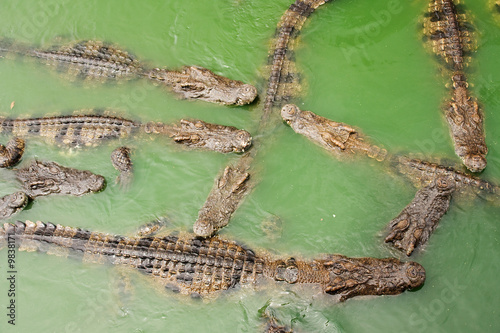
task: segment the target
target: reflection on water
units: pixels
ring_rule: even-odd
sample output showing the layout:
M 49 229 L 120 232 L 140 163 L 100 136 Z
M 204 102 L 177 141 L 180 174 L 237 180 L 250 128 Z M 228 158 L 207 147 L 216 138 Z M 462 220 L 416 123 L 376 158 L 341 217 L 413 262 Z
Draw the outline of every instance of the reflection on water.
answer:
M 426 247 L 411 258 L 425 266 L 428 276 L 424 288 L 397 296 L 358 298 L 339 305 L 337 299 L 307 288 L 268 285 L 256 290 L 246 288 L 230 291 L 212 301 L 182 298 L 160 289 L 139 273 L 35 253 L 18 253 L 18 329 L 25 331 L 87 332 L 92 331 L 160 331 L 247 332 L 262 332 L 263 322 L 259 311 L 265 306 L 283 322 L 301 331 L 328 332 L 353 332 L 494 331 L 500 324 L 496 310 L 499 306 L 497 277 L 499 252 L 498 204 L 478 198 L 455 200 Z M 413 152 L 456 160 L 440 108 L 447 93 L 434 58 L 422 46 L 419 20 L 426 7 L 426 1 L 361 2 L 348 0 L 329 3 L 318 10 L 304 28 L 295 58 L 304 75 L 304 98 L 300 107 L 328 118 L 360 128 L 369 140 L 391 151 Z M 405 257 L 383 244 L 385 225 L 411 201 L 416 190 L 406 181 L 367 159 L 340 161 L 284 126 L 276 129 L 256 164 L 259 182 L 222 234 L 257 249 L 263 248 L 277 254 L 315 257 L 320 253 L 340 253 L 351 256 Z M 124 6 L 119 1 L 75 3 L 64 0 L 52 0 L 42 5 L 34 2 L 2 3 L 0 34 L 29 44 L 50 45 L 56 38 L 71 40 L 94 39 L 112 41 L 155 66 L 201 65 L 227 77 L 257 84 L 267 60 L 268 40 L 273 36 L 277 22 L 291 1 L 277 1 L 145 2 Z M 104 192 L 79 198 L 67 197 L 41 198 L 15 218 L 47 221 L 118 234 L 132 234 L 139 225 L 167 215 L 171 228 L 189 231 L 220 170 L 237 156 L 183 150 L 160 138 L 142 138 L 69 153 L 37 141 L 29 141 L 24 159 L 39 158 L 102 174 L 110 183 Z M 119 109 L 120 116 L 137 120 L 172 122 L 184 117 L 252 129 L 260 117 L 258 105 L 236 108 L 177 100 L 158 88 L 136 82 L 96 87 L 62 81 L 56 74 L 30 63 L 0 61 L 0 114 L 9 116 L 38 115 L 75 109 L 112 106 Z M 485 113 L 489 164 L 482 176 L 490 180 L 500 180 L 499 124 L 497 82 L 500 33 L 486 1 L 466 1 L 480 33 L 479 51 L 473 55 L 470 79 Z M 134 151 L 134 182 L 126 192 L 112 184 L 117 175 L 108 158 L 113 149 L 127 143 Z M 270 215 L 279 217 L 283 227 L 281 237 L 269 240 L 260 225 Z M 2 170 L 2 196 L 18 186 L 8 175 L 10 170 Z M 0 304 L 6 304 L 6 279 L 1 278 Z M 0 251 L 0 272 L 5 269 L 6 251 Z M 0 327 L 8 326 L 3 318 Z

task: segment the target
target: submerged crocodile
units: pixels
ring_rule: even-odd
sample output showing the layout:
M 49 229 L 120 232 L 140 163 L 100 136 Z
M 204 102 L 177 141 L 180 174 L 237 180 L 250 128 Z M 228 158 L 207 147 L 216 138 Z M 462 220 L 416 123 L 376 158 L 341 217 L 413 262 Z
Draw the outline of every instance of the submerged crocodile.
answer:
M 251 137 L 249 133 L 231 126 L 226 126 L 207 123 L 200 120 L 181 120 L 179 124 L 170 125 L 159 123 L 142 123 L 117 117 L 100 115 L 72 115 L 70 116 L 62 116 L 35 118 L 19 119 L 0 118 L 0 133 L 12 134 L 19 137 L 40 136 L 51 142 L 73 146 L 87 146 L 100 144 L 104 139 L 128 137 L 138 132 L 155 133 L 166 135 L 173 139 L 175 143 L 180 143 L 190 147 L 217 151 L 222 153 L 235 152 L 242 152 L 251 146 Z
M 205 203 L 199 212 L 198 217 L 192 229 L 196 235 L 203 237 L 209 237 L 215 234 L 218 230 L 227 225 L 232 215 L 239 205 L 245 195 L 249 192 L 251 187 L 249 184 L 250 175 L 248 172 L 249 163 L 247 163 L 248 156 L 241 157 L 237 166 L 227 166 L 224 171 L 221 177 L 216 180 L 215 184 L 208 197 Z
M 385 239 L 385 242 L 390 242 L 397 248 L 405 252 L 407 256 L 410 256 L 416 247 L 425 244 L 436 227 L 441 218 L 448 210 L 451 198 L 455 190 L 455 181 L 447 176 L 440 176 L 431 183 L 418 191 L 410 204 L 406 206 L 398 216 L 389 223 L 390 233 Z
M 276 35 L 270 54 L 270 71 L 264 103 L 263 110 L 263 115 L 261 121 L 261 129 L 265 126 L 271 112 L 274 107 L 280 107 L 283 102 L 289 102 L 292 96 L 300 89 L 297 80 L 299 79 L 295 69 L 293 54 L 293 49 L 297 38 L 303 25 L 308 17 L 320 6 L 331 0 L 296 0 L 283 15 L 278 23 Z
M 2 168 L 11 167 L 17 164 L 20 160 L 24 152 L 25 146 L 25 142 L 21 139 L 16 137 L 9 140 L 6 146 L 0 145 L 0 167 Z
M 304 261 L 291 258 L 285 260 L 279 259 L 272 259 L 266 254 L 258 255 L 253 251 L 239 245 L 235 242 L 216 237 L 203 239 L 189 235 L 182 237 L 175 236 L 131 238 L 87 231 L 79 228 L 65 227 L 49 223 L 25 221 L 13 224 L 5 223 L 0 230 L 0 245 L 14 244 L 22 250 L 32 250 L 47 251 L 53 246 L 82 253 L 86 259 L 133 267 L 151 276 L 163 285 L 178 291 L 182 294 L 206 296 L 241 285 L 252 285 L 261 280 L 273 280 L 291 284 L 303 284 L 318 285 L 327 294 L 339 294 L 342 301 L 355 296 L 370 295 L 394 295 L 422 285 L 425 279 L 425 269 L 416 262 L 402 262 L 394 258 L 379 259 L 373 258 L 350 258 L 339 255 L 329 255 L 325 258 L 311 261 Z
M 119 147 L 114 150 L 111 155 L 111 160 L 112 164 L 120 173 L 115 182 L 125 187 L 129 185 L 131 181 L 132 177 L 132 162 L 130 156 L 131 150 L 127 147 Z
M 216 74 L 207 69 L 196 66 L 184 67 L 179 71 L 155 68 L 151 69 L 145 68 L 135 57 L 115 46 L 98 41 L 87 40 L 63 46 L 54 47 L 47 49 L 33 49 L 8 40 L 2 40 L 0 47 L 0 52 L 4 53 L 8 52 L 33 57 L 54 66 L 59 70 L 68 72 L 71 76 L 77 76 L 83 79 L 96 80 L 102 80 L 124 78 L 137 78 L 144 77 L 155 82 L 161 82 L 181 98 L 190 99 L 196 99 L 228 105 L 244 105 L 252 102 L 257 96 L 256 88 L 243 82 L 226 78 Z
M 20 211 L 24 209 L 28 203 L 29 199 L 27 195 L 23 192 L 19 191 L 12 194 L 7 195 L 1 198 L 0 199 L 0 219 L 6 219 L 10 217 Z
M 387 151 L 379 147 L 366 142 L 359 131 L 348 125 L 336 122 L 317 115 L 310 111 L 302 111 L 296 105 L 288 104 L 281 109 L 281 115 L 284 121 L 297 133 L 305 136 L 312 141 L 340 157 L 346 155 L 359 153 L 364 154 L 379 161 L 383 161 L 387 155 Z
M 23 190 L 30 198 L 55 194 L 80 196 L 88 193 L 101 191 L 105 186 L 106 182 L 103 176 L 94 174 L 90 171 L 64 167 L 54 162 L 44 162 L 35 160 L 29 165 L 23 168 L 14 170 L 17 179 L 21 182 Z
M 488 151 L 485 141 L 483 120 L 484 116 L 477 103 L 470 95 L 468 91 L 468 84 L 464 72 L 464 68 L 468 62 L 467 53 L 474 49 L 469 24 L 466 20 L 465 14 L 459 14 L 457 8 L 452 0 L 431 0 L 424 24 L 424 32 L 430 43 L 435 54 L 444 60 L 447 64 L 453 84 L 453 94 L 451 100 L 445 107 L 445 116 L 448 122 L 456 153 L 462 160 L 465 166 L 472 172 L 481 172 L 486 166 L 486 155 Z

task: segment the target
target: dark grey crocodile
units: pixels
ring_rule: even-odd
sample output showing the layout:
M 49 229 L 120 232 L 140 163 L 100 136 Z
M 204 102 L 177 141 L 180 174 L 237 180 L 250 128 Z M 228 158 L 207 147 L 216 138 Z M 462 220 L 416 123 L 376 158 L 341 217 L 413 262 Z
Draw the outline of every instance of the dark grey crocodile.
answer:
M 120 173 L 116 180 L 116 182 L 125 187 L 129 185 L 132 179 L 132 162 L 130 156 L 131 150 L 127 147 L 119 147 L 114 150 L 111 155 L 111 160 L 112 164 Z
M 24 152 L 25 146 L 25 142 L 21 139 L 16 137 L 9 140 L 6 146 L 0 145 L 0 167 L 2 168 L 11 167 L 17 164 L 20 160 Z
M 96 115 L 72 115 L 70 116 L 62 116 L 18 119 L 0 118 L 0 133 L 12 134 L 19 137 L 40 136 L 50 142 L 73 146 L 87 146 L 96 145 L 107 139 L 128 137 L 139 132 L 157 133 L 169 136 L 176 142 L 191 147 L 217 151 L 222 153 L 235 152 L 242 152 L 250 147 L 252 138 L 249 133 L 231 126 L 227 126 L 207 123 L 200 120 L 181 120 L 179 124 L 168 125 L 161 123 L 151 123 L 143 124 L 139 122 L 112 116 Z
M 311 261 L 304 261 L 291 258 L 284 260 L 271 258 L 266 254 L 259 255 L 235 242 L 216 237 L 203 239 L 192 235 L 178 236 L 131 238 L 87 231 L 80 229 L 47 223 L 26 221 L 13 224 L 5 223 L 0 230 L 0 245 L 14 244 L 24 249 L 46 251 L 52 246 L 60 247 L 82 253 L 85 258 L 103 263 L 106 259 L 111 263 L 133 267 L 151 276 L 163 285 L 177 290 L 182 294 L 210 295 L 240 285 L 252 285 L 261 280 L 272 280 L 284 283 L 319 285 L 327 294 L 339 294 L 342 301 L 355 296 L 368 295 L 394 295 L 422 285 L 425 279 L 425 269 L 416 262 L 402 262 L 394 258 L 379 259 L 373 258 L 350 258 L 339 255 L 329 255 L 324 258 Z
M 455 190 L 455 181 L 447 176 L 440 176 L 429 185 L 419 190 L 410 204 L 404 208 L 402 212 L 394 219 L 389 224 L 390 234 L 385 238 L 385 242 L 390 242 L 397 248 L 405 252 L 407 256 L 411 255 L 415 248 L 426 243 L 442 217 L 448 209 L 452 195 Z
M 97 175 L 89 171 L 64 167 L 54 162 L 44 162 L 34 160 L 26 167 L 14 170 L 17 179 L 21 182 L 23 190 L 30 198 L 55 194 L 80 196 L 88 193 L 101 191 L 105 186 L 106 182 L 103 176 Z
M 203 237 L 209 237 L 214 235 L 218 230 L 227 225 L 232 215 L 239 205 L 244 197 L 250 190 L 249 182 L 250 176 L 248 169 L 249 163 L 247 163 L 248 156 L 244 156 L 239 160 L 237 165 L 233 166 L 227 166 L 222 175 L 218 178 L 205 203 L 199 212 L 198 217 L 192 229 L 196 235 Z
M 431 0 L 424 24 L 424 32 L 428 39 L 435 54 L 446 62 L 448 71 L 453 83 L 453 94 L 451 100 L 445 107 L 445 114 L 454 144 L 456 153 L 462 160 L 465 166 L 472 172 L 481 172 L 486 166 L 486 155 L 488 151 L 486 144 L 483 121 L 484 117 L 475 99 L 471 97 L 468 91 L 468 85 L 464 70 L 469 61 L 468 53 L 474 49 L 470 24 L 466 20 L 466 15 L 459 12 L 453 0 Z
M 253 102 L 257 95 L 257 91 L 254 86 L 218 75 L 207 69 L 196 66 L 184 67 L 179 71 L 155 68 L 151 69 L 146 68 L 133 56 L 127 52 L 113 45 L 97 41 L 90 40 L 73 43 L 68 45 L 52 47 L 48 49 L 35 49 L 4 39 L 0 44 L 0 52 L 6 53 L 8 52 L 33 57 L 55 67 L 61 71 L 67 72 L 70 76 L 97 81 L 122 78 L 137 78 L 144 77 L 155 82 L 160 82 L 170 88 L 170 90 L 182 98 L 189 99 L 195 99 L 228 105 L 244 105 Z
M 6 219 L 10 217 L 23 209 L 27 204 L 29 200 L 28 196 L 23 192 L 15 192 L 15 193 L 7 195 L 1 198 L 0 199 L 0 219 Z
M 359 131 L 352 127 L 343 123 L 339 123 L 317 115 L 310 111 L 302 111 L 296 105 L 288 104 L 281 109 L 281 115 L 284 121 L 297 133 L 305 136 L 312 141 L 340 157 L 344 155 L 359 153 L 364 154 L 379 161 L 383 161 L 387 155 L 387 151 L 379 147 L 366 142 Z

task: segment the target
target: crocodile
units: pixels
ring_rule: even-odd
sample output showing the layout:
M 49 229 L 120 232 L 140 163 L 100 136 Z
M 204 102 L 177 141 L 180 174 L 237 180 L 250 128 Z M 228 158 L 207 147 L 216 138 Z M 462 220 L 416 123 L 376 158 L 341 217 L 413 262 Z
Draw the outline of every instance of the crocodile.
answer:
M 24 152 L 25 146 L 25 141 L 20 138 L 15 137 L 8 141 L 7 146 L 0 145 L 0 167 L 3 168 L 11 167 L 17 164 L 21 159 Z
M 132 177 L 132 162 L 130 156 L 131 150 L 127 147 L 119 147 L 112 151 L 111 160 L 112 164 L 120 173 L 120 174 L 115 181 L 123 186 L 126 186 L 130 184 Z
M 216 74 L 205 68 L 197 66 L 185 66 L 176 71 L 165 69 L 155 68 L 144 74 L 150 79 L 164 84 L 173 92 L 184 99 L 194 99 L 226 105 L 236 105 L 240 106 L 252 103 L 257 96 L 257 89 L 253 86 L 236 80 L 232 80 Z
M 297 133 L 305 136 L 312 141 L 331 152 L 340 157 L 351 154 L 364 154 L 379 161 L 383 161 L 387 156 L 387 151 L 384 149 L 366 142 L 360 132 L 354 128 L 343 123 L 339 123 L 317 115 L 310 111 L 306 111 L 300 110 L 296 105 L 288 104 L 281 109 L 281 115 L 284 121 Z
M 394 258 L 351 258 L 340 255 L 328 255 L 321 259 L 309 261 L 292 258 L 284 259 L 273 259 L 267 254 L 257 254 L 253 251 L 232 241 L 218 237 L 208 238 L 200 238 L 191 234 L 175 236 L 133 238 L 95 232 L 43 222 L 19 221 L 14 224 L 6 223 L 0 229 L 0 245 L 14 244 L 22 250 L 50 251 L 52 247 L 83 254 L 84 259 L 101 263 L 106 262 L 135 268 L 149 275 L 162 285 L 186 295 L 209 296 L 240 285 L 253 285 L 262 280 L 273 280 L 281 283 L 317 285 L 326 293 L 340 296 L 340 300 L 344 301 L 354 296 L 371 295 L 397 295 L 408 289 L 420 287 L 425 282 L 425 270 L 420 264 L 413 262 L 403 262 Z
M 392 242 L 393 246 L 405 252 L 407 256 L 410 256 L 416 247 L 425 244 L 441 219 L 448 209 L 451 199 L 456 187 L 454 179 L 447 176 L 439 176 L 430 184 L 418 191 L 411 203 L 404 208 L 400 214 L 389 223 L 390 234 L 384 239 L 386 243 Z
M 102 191 L 106 183 L 103 176 L 97 175 L 89 171 L 64 167 L 54 162 L 46 162 L 34 160 L 26 167 L 14 170 L 17 179 L 21 182 L 23 190 L 31 199 L 40 196 L 52 195 L 52 194 L 81 196 L 88 193 Z
M 451 99 L 444 108 L 444 114 L 449 126 L 456 153 L 462 160 L 465 166 L 472 172 L 481 172 L 486 166 L 486 155 L 488 151 L 485 139 L 483 119 L 484 115 L 476 100 L 470 96 L 464 69 L 468 64 L 469 60 L 467 56 L 474 48 L 470 25 L 466 20 L 466 14 L 460 14 L 453 0 L 431 0 L 424 24 L 424 32 L 432 47 L 435 54 L 446 62 L 453 84 L 453 91 Z
M 132 55 L 118 47 L 101 41 L 89 40 L 71 43 L 67 45 L 51 47 L 47 49 L 36 49 L 8 40 L 3 40 L 0 44 L 0 53 L 11 53 L 35 58 L 62 71 L 66 72 L 72 77 L 96 81 L 105 81 L 111 79 L 122 79 L 145 78 L 154 82 L 159 82 L 169 87 L 172 92 L 185 99 L 194 99 L 227 105 L 244 105 L 253 102 L 257 95 L 257 91 L 255 87 L 237 80 L 232 80 L 216 74 L 209 70 L 198 66 L 187 66 L 177 70 L 171 70 L 155 68 L 147 68 Z
M 12 134 L 19 137 L 36 136 L 44 137 L 48 142 L 72 146 L 87 146 L 98 145 L 106 139 L 127 137 L 140 132 L 163 134 L 168 136 L 178 143 L 194 148 L 200 148 L 224 153 L 233 152 L 242 152 L 250 147 L 252 139 L 249 133 L 231 126 L 227 126 L 207 123 L 200 120 L 181 120 L 179 124 L 167 125 L 168 124 L 150 122 L 145 124 L 119 117 L 100 115 L 71 115 L 69 116 L 61 116 L 34 118 L 22 118 L 16 119 L 0 118 L 0 133 Z
M 296 90 L 299 90 L 298 75 L 295 71 L 293 55 L 293 49 L 301 29 L 307 18 L 320 6 L 331 0 L 296 0 L 286 11 L 281 18 L 277 26 L 276 35 L 270 53 L 270 71 L 264 103 L 260 127 L 264 128 L 267 122 L 271 112 L 274 107 L 280 107 L 281 103 L 289 101 Z
M 242 201 L 243 197 L 247 195 L 251 188 L 249 184 L 250 175 L 248 172 L 249 163 L 247 163 L 248 156 L 244 156 L 238 162 L 237 166 L 227 166 L 222 175 L 218 178 L 205 203 L 199 212 L 198 217 L 193 227 L 194 233 L 201 237 L 209 237 L 214 235 L 218 230 L 227 225 L 232 215 Z
M 397 155 L 390 158 L 390 165 L 401 174 L 407 177 L 418 187 L 425 187 L 432 183 L 436 178 L 444 176 L 454 180 L 456 189 L 458 191 L 465 191 L 474 190 L 489 194 L 496 195 L 500 194 L 500 188 L 495 184 L 472 175 L 457 170 L 452 167 L 426 161 L 401 155 Z
M 190 147 L 211 150 L 223 153 L 236 152 L 241 153 L 249 149 L 252 144 L 252 137 L 247 131 L 238 129 L 232 126 L 228 126 L 208 123 L 200 120 L 191 120 L 181 119 L 179 124 L 169 125 L 161 123 L 149 122 L 144 125 L 144 131 L 147 133 L 158 133 L 166 135 L 173 139 L 177 143 L 186 145 Z
M 12 194 L 7 195 L 1 198 L 0 199 L 0 219 L 6 219 L 10 217 L 25 208 L 28 203 L 29 199 L 27 195 L 24 192 L 20 191 Z

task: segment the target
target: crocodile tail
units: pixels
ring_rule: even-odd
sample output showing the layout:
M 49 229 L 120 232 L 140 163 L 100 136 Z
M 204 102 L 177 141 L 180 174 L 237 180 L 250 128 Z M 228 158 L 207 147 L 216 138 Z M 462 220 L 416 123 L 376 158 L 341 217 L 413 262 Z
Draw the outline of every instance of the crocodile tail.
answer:
M 276 36 L 272 44 L 271 52 L 269 56 L 270 71 L 269 76 L 264 104 L 264 112 L 262 118 L 263 121 L 267 120 L 273 107 L 278 107 L 284 103 L 288 103 L 300 90 L 300 77 L 297 72 L 294 61 L 293 50 L 295 46 L 295 42 L 303 25 L 307 19 L 320 5 L 329 2 L 329 0 L 296 0 L 282 16 L 276 30 Z
M 13 224 L 9 223 L 5 223 L 1 231 L 7 239 L 9 243 L 13 243 L 21 250 L 47 252 L 53 253 L 52 248 L 57 247 L 64 248 L 80 252 L 84 252 L 92 233 L 78 228 L 66 227 L 50 223 L 25 221 L 27 222 L 18 221 Z
M 10 38 L 1 38 L 0 41 L 0 57 L 6 57 L 10 55 L 24 56 L 30 53 L 31 48 L 24 44 L 17 42 L 14 40 Z

